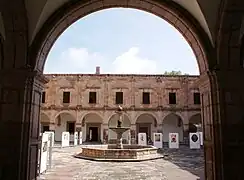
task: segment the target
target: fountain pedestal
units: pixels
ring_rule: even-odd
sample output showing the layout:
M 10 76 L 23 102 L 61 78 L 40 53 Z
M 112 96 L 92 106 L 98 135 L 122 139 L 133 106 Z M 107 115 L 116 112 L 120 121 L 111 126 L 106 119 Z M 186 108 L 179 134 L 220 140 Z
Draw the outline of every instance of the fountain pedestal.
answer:
M 75 157 L 80 158 L 93 160 L 102 161 L 111 161 L 115 162 L 128 161 L 139 161 L 155 159 L 161 158 L 164 156 L 157 154 L 157 148 L 152 146 L 129 145 L 125 144 L 124 146 L 122 142 L 122 137 L 123 133 L 130 129 L 129 127 L 121 127 L 122 121 L 122 112 L 123 108 L 119 106 L 117 113 L 119 116 L 119 121 L 118 119 L 117 127 L 113 127 L 109 128 L 117 134 L 117 139 L 116 144 L 110 144 L 95 148 L 93 146 L 92 148 L 86 147 L 82 148 L 82 152 L 76 155 Z
M 122 137 L 123 133 L 130 129 L 131 128 L 119 127 L 115 127 L 113 128 L 109 128 L 112 130 L 117 134 L 117 138 L 116 149 L 123 149 Z

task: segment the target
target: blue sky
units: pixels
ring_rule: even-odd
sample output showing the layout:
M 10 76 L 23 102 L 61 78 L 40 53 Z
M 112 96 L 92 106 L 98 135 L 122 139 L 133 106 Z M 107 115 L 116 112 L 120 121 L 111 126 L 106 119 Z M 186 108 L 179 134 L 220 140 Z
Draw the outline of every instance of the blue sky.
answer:
M 45 65 L 44 73 L 94 73 L 96 65 L 101 67 L 101 73 L 138 74 L 161 74 L 166 71 L 179 70 L 184 73 L 195 75 L 199 73 L 197 62 L 195 57 L 191 48 L 181 34 L 171 25 L 162 19 L 152 14 L 140 10 L 120 8 L 114 8 L 96 12 L 84 17 L 69 27 L 58 39 L 55 43 L 50 52 Z

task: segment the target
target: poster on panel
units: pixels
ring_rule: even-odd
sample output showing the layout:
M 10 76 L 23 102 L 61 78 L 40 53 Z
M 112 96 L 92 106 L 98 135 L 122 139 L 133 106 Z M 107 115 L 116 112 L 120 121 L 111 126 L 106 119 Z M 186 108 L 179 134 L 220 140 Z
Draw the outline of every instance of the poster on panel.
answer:
M 155 147 L 159 148 L 163 148 L 163 137 L 162 133 L 154 133 L 153 138 L 153 142 Z
M 138 133 L 138 145 L 145 146 L 147 145 L 147 140 L 146 133 Z
M 200 145 L 203 146 L 203 132 L 199 132 L 200 140 Z
M 74 146 L 78 145 L 78 132 L 74 132 Z
M 177 133 L 169 133 L 169 148 L 176 149 L 180 148 L 179 147 L 179 134 Z
M 62 135 L 62 141 L 61 146 L 64 147 L 68 147 L 69 145 L 70 137 L 68 136 L 70 136 L 69 132 L 63 132 Z
M 80 131 L 79 134 L 79 144 L 82 144 L 82 131 Z
M 40 173 L 42 173 L 46 171 L 47 170 L 47 166 L 48 152 L 48 146 L 49 134 L 43 133 L 42 138 L 41 153 L 40 169 Z
M 200 137 L 198 132 L 196 133 L 189 133 L 190 147 L 190 149 L 200 149 Z

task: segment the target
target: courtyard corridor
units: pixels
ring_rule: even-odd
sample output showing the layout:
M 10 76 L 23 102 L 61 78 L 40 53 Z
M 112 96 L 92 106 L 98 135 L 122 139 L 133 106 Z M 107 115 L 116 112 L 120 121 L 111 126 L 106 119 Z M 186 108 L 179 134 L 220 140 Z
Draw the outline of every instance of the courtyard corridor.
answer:
M 151 161 L 137 162 L 125 162 L 121 163 L 103 162 L 98 162 L 86 160 L 78 159 L 71 156 L 80 151 L 80 147 L 58 148 L 57 147 L 53 149 L 53 168 L 49 170 L 38 178 L 38 180 L 203 180 L 204 171 L 204 167 L 203 150 L 190 150 L 189 147 L 182 147 L 178 150 L 165 150 L 164 152 L 169 155 L 164 159 L 160 159 Z

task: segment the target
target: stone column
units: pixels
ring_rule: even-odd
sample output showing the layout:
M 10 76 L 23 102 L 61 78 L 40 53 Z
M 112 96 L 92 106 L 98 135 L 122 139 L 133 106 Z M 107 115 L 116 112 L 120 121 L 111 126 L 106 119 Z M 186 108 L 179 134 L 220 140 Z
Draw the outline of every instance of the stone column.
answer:
M 215 110 L 212 114 L 210 113 L 213 117 L 213 124 L 212 129 L 214 129 L 213 133 L 209 132 L 210 127 L 208 127 L 208 124 L 204 125 L 205 130 L 204 135 L 206 143 L 204 145 L 208 147 L 212 145 L 207 144 L 212 135 L 215 137 L 212 143 L 216 151 L 210 152 L 210 150 L 206 148 L 205 150 L 206 158 L 209 153 L 211 156 L 213 152 L 215 172 L 216 179 L 244 179 L 243 167 L 244 151 L 244 138 L 243 134 L 244 128 L 244 83 L 243 85 L 244 69 L 235 69 L 232 71 L 216 71 L 215 74 L 216 79 L 220 88 L 217 88 L 218 95 L 214 101 Z M 206 159 L 206 163 L 209 163 L 209 159 L 207 157 Z M 220 111 L 216 111 L 217 108 Z
M 103 144 L 108 144 L 108 124 L 103 124 Z
M 189 124 L 183 124 L 183 143 L 187 145 L 189 144 Z
M 0 179 L 9 180 L 15 179 L 16 180 L 23 180 L 21 179 L 29 180 L 36 179 L 38 170 L 37 168 L 38 160 L 38 150 L 41 144 L 39 133 L 40 127 L 39 119 L 40 115 L 40 108 L 42 85 L 44 80 L 40 74 L 39 76 L 36 72 L 32 72 L 27 69 L 13 69 L 6 71 L 0 71 L 0 98 L 1 96 L 0 105 L 0 142 L 1 146 L 0 151 Z
M 81 132 L 82 130 L 82 123 L 76 123 L 76 130 L 74 131 L 78 132 Z
M 49 130 L 55 132 L 56 125 L 54 124 L 56 123 L 51 122 L 49 125 Z
M 130 128 L 131 138 L 131 144 L 136 144 L 136 136 L 137 138 L 136 129 L 136 124 L 131 124 L 131 130 Z

